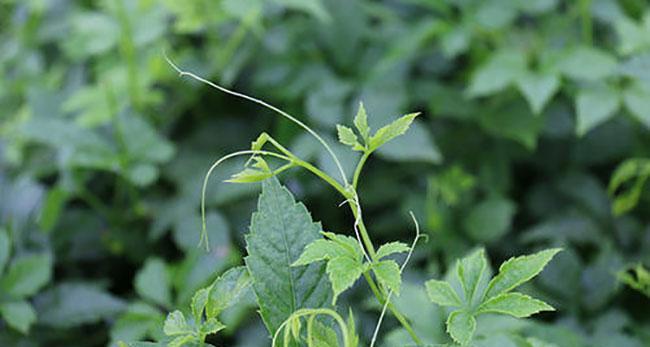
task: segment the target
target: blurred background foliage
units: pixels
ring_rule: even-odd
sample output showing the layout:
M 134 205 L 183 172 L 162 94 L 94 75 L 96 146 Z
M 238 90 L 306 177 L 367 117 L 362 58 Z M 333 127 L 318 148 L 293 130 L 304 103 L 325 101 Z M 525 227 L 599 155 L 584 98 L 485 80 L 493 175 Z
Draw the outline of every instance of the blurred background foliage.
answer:
M 559 309 L 527 323 L 495 318 L 480 325 L 478 346 L 519 346 L 510 333 L 519 332 L 561 346 L 641 347 L 650 345 L 650 298 L 617 282 L 617 273 L 635 263 L 650 264 L 649 207 L 642 183 L 635 183 L 624 213 L 612 213 L 612 196 L 606 188 L 613 171 L 624 159 L 649 157 L 650 145 L 650 4 L 643 0 L 363 0 L 97 0 L 0 0 L 0 341 L 1 346 L 111 346 L 117 341 L 159 337 L 165 313 L 187 304 L 193 293 L 231 266 L 242 263 L 243 241 L 259 186 L 216 183 L 240 169 L 242 162 L 230 162 L 213 177 L 208 196 L 211 252 L 197 248 L 200 228 L 199 197 L 203 176 L 216 158 L 233 150 L 245 149 L 260 131 L 268 131 L 302 156 L 331 171 L 333 165 L 319 146 L 297 128 L 261 108 L 179 77 L 165 61 L 163 51 L 184 69 L 271 102 L 296 115 L 334 141 L 334 124 L 350 122 L 359 101 L 364 101 L 373 128 L 409 111 L 423 111 L 409 133 L 385 148 L 371 162 L 360 187 L 371 234 L 378 240 L 410 240 L 414 235 L 407 212 L 413 209 L 431 239 L 416 249 L 398 305 L 412 320 L 418 333 L 431 343 L 447 343 L 441 310 L 429 303 L 422 289 L 423 279 L 443 275 L 455 259 L 484 244 L 494 265 L 511 256 L 553 246 L 566 248 L 532 286 L 524 288 Z M 352 220 L 332 190 L 305 173 L 291 172 L 281 178 L 329 230 L 348 231 Z M 268 346 L 268 337 L 252 305 L 227 311 L 227 333 L 211 342 L 217 346 Z M 371 335 L 379 309 L 364 298 L 367 289 L 360 285 L 341 299 L 353 306 L 364 339 Z M 386 322 L 383 346 L 397 346 L 409 340 L 391 318 Z M 356 157 L 333 144 L 348 164 Z

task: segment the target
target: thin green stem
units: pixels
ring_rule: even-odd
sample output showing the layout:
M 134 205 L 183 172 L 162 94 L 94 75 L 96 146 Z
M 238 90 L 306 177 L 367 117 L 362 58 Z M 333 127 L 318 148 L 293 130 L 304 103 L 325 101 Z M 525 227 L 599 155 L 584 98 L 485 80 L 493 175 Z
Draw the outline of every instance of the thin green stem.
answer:
M 346 198 L 350 198 L 350 194 L 340 183 L 324 172 L 308 162 L 301 159 L 294 154 L 270 136 L 268 136 L 268 142 L 272 144 L 276 148 L 285 155 L 291 159 L 294 164 L 302 167 L 306 169 L 314 174 L 329 184 L 333 187 Z
M 356 191 L 357 187 L 359 178 L 363 167 L 370 154 L 369 150 L 363 154 L 358 163 L 354 173 L 352 186 Z
M 362 240 L 373 262 L 376 260 L 376 251 L 374 246 L 370 238 L 364 222 L 362 217 L 361 212 L 360 204 L 357 196 L 350 205 L 354 218 L 355 216 L 355 221 L 358 225 L 359 232 Z
M 258 150 L 244 150 L 242 151 L 234 152 L 220 158 L 210 167 L 204 178 L 201 193 L 201 208 L 202 230 L 201 237 L 199 245 L 205 243 L 206 250 L 209 250 L 209 246 L 206 223 L 206 194 L 208 181 L 213 171 L 226 160 L 239 156 L 253 154 L 270 156 L 282 159 L 292 163 L 292 159 L 286 156 L 273 152 Z
M 279 326 L 274 335 L 272 341 L 272 347 L 276 347 L 276 342 L 280 332 L 284 329 L 285 331 L 285 338 L 288 336 L 286 328 L 289 323 L 294 319 L 299 319 L 302 317 L 307 316 L 326 315 L 332 317 L 336 321 L 340 328 L 344 343 L 344 347 L 350 347 L 350 338 L 348 329 L 346 324 L 342 317 L 335 311 L 331 309 L 325 308 L 304 308 L 297 310 L 293 313 Z M 286 339 L 285 342 L 286 345 Z
M 347 177 L 338 158 L 331 148 L 322 137 L 304 123 L 293 116 L 282 110 L 262 100 L 237 92 L 231 90 L 194 74 L 190 72 L 183 71 L 176 65 L 165 55 L 166 61 L 178 72 L 180 76 L 187 76 L 210 86 L 224 93 L 244 99 L 255 103 L 273 111 L 274 112 L 288 119 L 302 128 L 319 141 L 334 161 L 341 176 L 343 182 L 346 187 L 348 183 Z
M 389 302 L 387 306 L 393 315 L 409 334 L 411 338 L 417 345 L 421 345 L 422 343 L 421 339 L 419 338 L 410 324 L 397 308 L 391 303 Z M 364 272 L 364 276 L 371 290 L 378 301 L 381 305 L 385 305 L 386 302 L 380 290 L 368 272 Z

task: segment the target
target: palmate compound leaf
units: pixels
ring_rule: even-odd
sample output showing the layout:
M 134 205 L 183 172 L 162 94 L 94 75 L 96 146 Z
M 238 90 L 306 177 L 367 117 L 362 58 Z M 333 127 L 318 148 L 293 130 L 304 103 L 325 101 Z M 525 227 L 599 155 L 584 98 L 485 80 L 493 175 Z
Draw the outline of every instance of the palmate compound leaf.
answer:
M 561 249 L 557 248 L 553 248 L 529 255 L 512 258 L 502 264 L 499 269 L 499 274 L 492 279 L 489 284 L 485 296 L 486 300 L 507 292 L 528 281 L 541 272 L 548 263 Z
M 334 305 L 338 297 L 341 293 L 351 287 L 367 268 L 363 263 L 363 255 L 360 247 L 356 239 L 348 236 L 340 235 L 329 232 L 322 232 L 328 238 L 316 240 L 308 245 L 297 261 L 292 264 L 292 266 L 302 266 L 323 260 L 327 261 L 326 271 L 332 285 L 332 289 L 334 294 L 332 301 Z
M 401 117 L 389 124 L 379 129 L 374 135 L 370 136 L 370 128 L 367 121 L 367 114 L 363 104 L 360 104 L 358 112 L 354 119 L 354 123 L 363 141 L 363 146 L 359 141 L 358 137 L 351 128 L 341 125 L 337 125 L 337 130 L 339 141 L 345 145 L 352 147 L 352 150 L 370 153 L 397 137 L 403 135 L 409 128 L 419 113 L 413 113 L 405 115 Z
M 467 345 L 472 339 L 476 326 L 476 316 L 485 313 L 494 313 L 511 315 L 520 319 L 542 311 L 554 310 L 551 306 L 543 302 L 519 293 L 508 293 L 508 292 L 539 274 L 547 264 L 561 249 L 549 249 L 534 254 L 510 259 L 501 265 L 499 272 L 489 283 L 486 290 L 478 290 L 482 285 L 487 261 L 483 250 L 476 251 L 458 262 L 456 274 L 461 285 L 464 297 L 460 297 L 447 281 L 431 280 L 425 283 L 428 296 L 431 301 L 441 306 L 460 307 L 450 313 L 447 322 L 447 331 L 458 344 Z
M 317 263 L 301 266 L 290 266 L 296 261 L 307 245 L 320 238 L 321 225 L 313 222 L 305 206 L 295 201 L 291 193 L 279 183 L 277 179 L 273 178 L 263 182 L 262 192 L 259 198 L 257 211 L 253 214 L 249 233 L 246 237 L 248 255 L 245 259 L 246 265 L 253 282 L 253 287 L 263 320 L 270 333 L 274 334 L 279 327 L 292 313 L 301 308 L 329 307 L 332 295 L 325 271 L 325 265 Z

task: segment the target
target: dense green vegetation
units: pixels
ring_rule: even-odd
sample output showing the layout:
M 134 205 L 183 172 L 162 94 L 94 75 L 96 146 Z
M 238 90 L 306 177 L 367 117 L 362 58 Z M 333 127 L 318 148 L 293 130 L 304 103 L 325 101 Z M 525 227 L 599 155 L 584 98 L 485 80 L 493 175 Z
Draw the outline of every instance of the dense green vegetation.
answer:
M 642 0 L 382 0 L 130 0 L 0 0 L 0 346 L 256 346 L 283 345 L 336 346 L 641 347 L 650 345 L 650 238 L 646 181 L 650 175 L 650 4 Z M 247 101 L 199 82 L 197 76 L 258 99 Z M 280 236 L 286 244 L 285 250 L 269 249 Z M 244 151 L 212 168 L 218 159 L 237 151 Z M 260 99 L 280 108 L 275 111 L 259 103 Z M 300 125 L 278 112 L 293 114 Z

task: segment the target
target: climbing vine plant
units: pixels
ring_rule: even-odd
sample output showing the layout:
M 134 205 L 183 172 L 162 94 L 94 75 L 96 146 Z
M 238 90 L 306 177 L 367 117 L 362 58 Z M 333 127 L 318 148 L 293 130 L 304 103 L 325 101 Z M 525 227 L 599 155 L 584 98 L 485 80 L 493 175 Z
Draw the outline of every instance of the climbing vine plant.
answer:
M 205 339 L 227 328 L 220 320 L 220 314 L 229 307 L 253 300 L 268 331 L 270 346 L 333 346 L 356 347 L 361 345 L 352 310 L 340 304 L 339 297 L 363 278 L 373 297 L 382 308 L 369 345 L 373 346 L 378 342 L 382 321 L 387 313 L 395 318 L 416 346 L 428 345 L 416 332 L 410 320 L 390 300 L 400 295 L 403 273 L 414 250 L 422 237 L 415 215 L 411 213 L 416 235 L 411 244 L 395 241 L 376 246 L 364 221 L 362 204 L 358 192 L 363 167 L 373 152 L 398 137 L 406 134 L 419 113 L 407 114 L 374 131 L 369 127 L 367 111 L 360 103 L 352 126 L 337 125 L 338 139 L 340 143 L 361 154 L 350 181 L 339 159 L 328 143 L 315 131 L 295 117 L 263 101 L 230 90 L 177 67 L 170 59 L 166 60 L 182 76 L 188 76 L 228 94 L 243 98 L 272 110 L 301 127 L 322 145 L 335 163 L 339 177 L 334 177 L 295 154 L 268 133 L 263 132 L 252 143 L 249 149 L 228 154 L 215 162 L 206 174 L 203 184 L 201 205 L 203 224 L 201 243 L 209 250 L 205 205 L 206 190 L 210 176 L 225 160 L 241 156 L 249 157 L 243 169 L 225 181 L 242 184 L 261 182 L 263 187 L 246 238 L 245 265 L 232 268 L 208 286 L 195 292 L 188 311 L 175 310 L 167 315 L 163 330 L 165 335 L 157 343 L 121 342 L 122 346 L 134 347 L 164 345 L 173 347 L 209 345 Z M 485 314 L 500 314 L 523 318 L 542 311 L 550 311 L 554 308 L 542 301 L 512 290 L 536 276 L 561 249 L 550 249 L 527 256 L 513 258 L 502 264 L 497 275 L 489 280 L 489 264 L 482 248 L 457 262 L 456 278 L 449 281 L 431 279 L 424 284 L 430 301 L 441 306 L 450 307 L 446 324 L 452 345 L 471 346 L 477 325 L 476 317 Z M 276 177 L 290 168 L 301 168 L 315 175 L 341 195 L 354 218 L 347 233 L 334 233 L 313 220 L 309 212 Z M 537 340 L 522 340 L 533 347 Z

